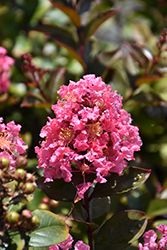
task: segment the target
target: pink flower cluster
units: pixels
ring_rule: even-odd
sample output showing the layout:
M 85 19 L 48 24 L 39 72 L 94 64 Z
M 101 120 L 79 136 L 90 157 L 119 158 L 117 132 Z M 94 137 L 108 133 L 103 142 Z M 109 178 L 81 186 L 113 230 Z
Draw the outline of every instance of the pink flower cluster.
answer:
M 36 147 L 35 150 L 39 159 L 39 163 L 38 167 L 44 169 L 44 176 L 48 182 L 58 178 L 64 178 L 65 182 L 70 182 L 72 177 L 73 172 L 80 171 L 83 176 L 83 182 L 77 186 L 79 198 L 82 198 L 87 189 L 93 184 L 90 182 L 85 183 L 85 175 L 93 173 L 96 175 L 96 181 L 100 183 L 106 182 L 106 178 L 110 173 L 115 172 L 121 175 L 123 170 L 127 165 L 127 161 L 134 160 L 134 151 L 139 151 L 142 144 L 137 127 L 130 124 L 132 120 L 130 116 L 122 107 L 122 97 L 115 91 L 111 91 L 111 87 L 103 82 L 101 78 L 94 75 L 87 75 L 77 82 L 70 81 L 68 86 L 62 85 L 58 93 L 62 99 L 57 102 L 52 108 L 57 118 L 50 119 L 42 129 L 40 135 L 43 138 L 47 138 L 41 143 L 41 147 Z
M 8 122 L 6 126 L 3 122 L 3 118 L 0 117 L 0 158 L 7 158 L 10 162 L 10 166 L 11 168 L 15 168 L 16 166 L 16 161 L 19 155 L 24 155 L 28 146 L 24 144 L 23 139 L 18 137 L 21 127 L 21 125 L 15 125 L 14 121 Z
M 6 56 L 7 51 L 6 50 L 5 48 L 1 47 L 0 48 L 0 93 L 2 93 L 7 92 L 8 86 L 9 88 L 10 83 L 9 79 L 10 75 L 8 72 L 10 68 L 14 63 L 14 59 L 8 56 Z
M 144 245 L 143 247 L 141 243 L 138 244 L 139 250 L 166 250 L 167 244 L 167 226 L 162 224 L 156 227 L 161 234 L 162 232 L 162 236 L 157 243 L 155 242 L 157 238 L 157 234 L 153 231 L 155 230 L 150 230 L 147 232 L 145 232 L 143 236 L 144 240 Z
M 73 239 L 71 235 L 67 240 L 59 244 L 52 246 L 49 247 L 49 250 L 68 250 L 72 248 Z M 89 245 L 87 245 L 81 241 L 78 241 L 74 246 L 74 250 L 90 250 L 90 249 Z

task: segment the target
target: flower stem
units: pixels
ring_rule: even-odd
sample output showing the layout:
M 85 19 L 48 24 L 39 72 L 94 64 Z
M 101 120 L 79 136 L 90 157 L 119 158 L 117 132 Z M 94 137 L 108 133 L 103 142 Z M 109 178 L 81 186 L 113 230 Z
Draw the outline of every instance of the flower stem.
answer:
M 89 207 L 89 203 L 88 192 L 86 192 L 84 196 L 85 206 L 85 208 L 87 212 L 88 217 L 87 218 L 87 222 L 90 222 Z M 87 225 L 87 232 L 88 238 L 90 249 L 91 250 L 93 250 L 93 242 L 92 235 L 92 231 L 89 225 Z

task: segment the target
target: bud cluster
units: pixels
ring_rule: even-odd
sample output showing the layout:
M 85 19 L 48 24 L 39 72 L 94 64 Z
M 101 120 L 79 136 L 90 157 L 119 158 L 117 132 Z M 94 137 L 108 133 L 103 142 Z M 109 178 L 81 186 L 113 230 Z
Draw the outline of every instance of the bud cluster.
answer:
M 10 162 L 8 159 L 3 157 L 4 158 L 0 158 L 0 222 L 1 220 L 0 227 L 0 236 L 3 236 L 7 230 L 15 230 L 24 229 L 24 231 L 28 231 L 33 229 L 39 225 L 39 220 L 36 216 L 32 215 L 31 211 L 24 209 L 20 215 L 17 211 L 10 211 L 11 205 L 15 205 L 22 201 L 27 201 L 27 197 L 34 192 L 35 188 L 34 184 L 35 178 L 33 174 L 27 172 L 23 168 L 11 169 L 10 166 Z M 27 162 L 25 157 L 21 156 L 21 159 L 19 156 L 17 162 L 21 162 L 16 165 L 24 167 L 26 166 Z M 11 189 L 10 186 L 11 180 L 14 184 Z M 19 164 L 22 162 L 24 164 Z
M 59 206 L 59 202 L 55 200 L 51 199 L 47 197 L 43 197 L 45 198 L 42 198 L 42 200 L 40 204 L 38 205 L 38 209 L 45 210 L 49 210 L 49 211 L 53 210 Z
M 8 224 L 9 228 L 9 230 L 13 230 L 17 228 L 18 230 L 20 229 L 24 231 L 30 231 L 34 229 L 39 226 L 40 222 L 38 217 L 35 215 L 33 215 L 31 211 L 27 209 L 23 209 L 25 210 L 22 210 L 21 215 L 17 212 L 16 211 L 12 211 L 8 212 L 6 216 L 6 220 Z
M 32 62 L 32 56 L 29 54 L 24 54 L 26 53 L 22 54 L 22 58 L 24 61 L 23 66 L 24 70 L 30 74 L 30 76 L 32 79 L 34 83 L 38 83 L 42 78 L 48 71 L 49 70 L 44 70 L 39 67 L 35 66 Z

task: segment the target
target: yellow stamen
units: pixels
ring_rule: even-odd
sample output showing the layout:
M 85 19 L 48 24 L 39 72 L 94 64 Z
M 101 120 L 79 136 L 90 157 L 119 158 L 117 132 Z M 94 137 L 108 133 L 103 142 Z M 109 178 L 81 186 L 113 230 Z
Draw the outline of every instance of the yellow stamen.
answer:
M 0 148 L 1 150 L 5 150 L 11 153 L 15 150 L 13 150 L 13 144 L 12 146 L 11 141 L 8 134 L 6 133 L 2 133 L 1 131 L 0 136 Z
M 59 138 L 64 141 L 69 142 L 74 138 L 74 134 L 72 129 L 67 127 L 68 128 L 61 128 L 61 130 L 59 134 Z

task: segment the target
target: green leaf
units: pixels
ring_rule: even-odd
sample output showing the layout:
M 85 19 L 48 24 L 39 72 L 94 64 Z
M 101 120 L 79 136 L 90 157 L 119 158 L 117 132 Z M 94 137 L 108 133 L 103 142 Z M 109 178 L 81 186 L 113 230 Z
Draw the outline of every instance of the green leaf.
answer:
M 83 37 L 84 43 L 86 43 L 89 37 L 93 35 L 98 28 L 99 28 L 101 24 L 111 17 L 117 14 L 120 10 L 121 9 L 114 9 L 116 10 L 105 11 L 101 13 L 99 13 L 96 15 L 94 17 L 84 28 L 83 33 Z
M 48 182 L 44 183 L 45 179 L 44 177 L 41 177 L 36 180 L 37 187 L 43 191 L 49 198 L 54 199 L 58 201 L 64 201 L 73 202 L 76 195 L 76 189 L 70 182 L 66 182 L 62 179 L 56 179 L 52 182 Z
M 128 192 L 139 187 L 140 186 L 147 180 L 150 174 L 150 170 L 134 167 L 127 167 L 124 171 L 122 176 L 120 176 L 117 174 L 116 173 L 112 173 L 110 177 L 108 178 L 106 183 L 101 183 L 100 185 L 98 182 L 93 193 L 91 196 L 91 198 L 100 197 L 104 197 L 116 195 L 121 194 L 125 192 Z
M 104 250 L 102 249 L 109 250 L 113 249 L 116 250 L 121 250 L 131 244 L 141 236 L 145 229 L 147 224 L 147 221 L 142 212 L 134 210 L 128 210 L 116 214 L 106 221 L 103 225 L 98 231 L 95 237 L 95 250 Z
M 64 241 L 70 236 L 68 232 L 68 229 L 63 219 L 59 216 L 49 211 L 41 210 L 35 210 L 33 213 L 33 215 L 35 215 L 40 219 L 40 223 L 39 227 L 29 234 L 28 235 L 30 238 L 29 245 L 35 247 L 44 247 L 58 244 Z
M 67 6 L 60 4 L 58 4 L 54 1 L 56 0 L 52 0 L 51 2 L 54 6 L 58 8 L 62 11 L 70 18 L 74 25 L 78 28 L 80 26 L 80 22 L 81 23 L 79 14 L 73 9 Z
M 21 250 L 24 249 L 25 245 L 25 240 L 23 236 L 22 238 L 22 235 L 18 232 L 12 232 L 10 233 L 9 233 L 11 241 L 11 245 L 7 248 L 10 249 L 11 247 L 11 250 L 13 245 L 14 248 L 13 249 Z M 17 247 L 14 247 L 15 246 Z
M 150 202 L 148 207 L 146 211 L 146 216 L 147 218 L 151 218 L 157 216 L 164 215 L 162 214 L 167 214 L 167 199 L 155 199 Z
M 93 223 L 98 224 L 96 225 L 101 225 L 104 220 L 109 212 L 110 212 L 110 205 L 111 207 L 110 197 L 102 197 L 104 198 L 100 198 L 96 199 L 96 198 L 91 200 L 89 206 L 89 210 L 90 222 Z

